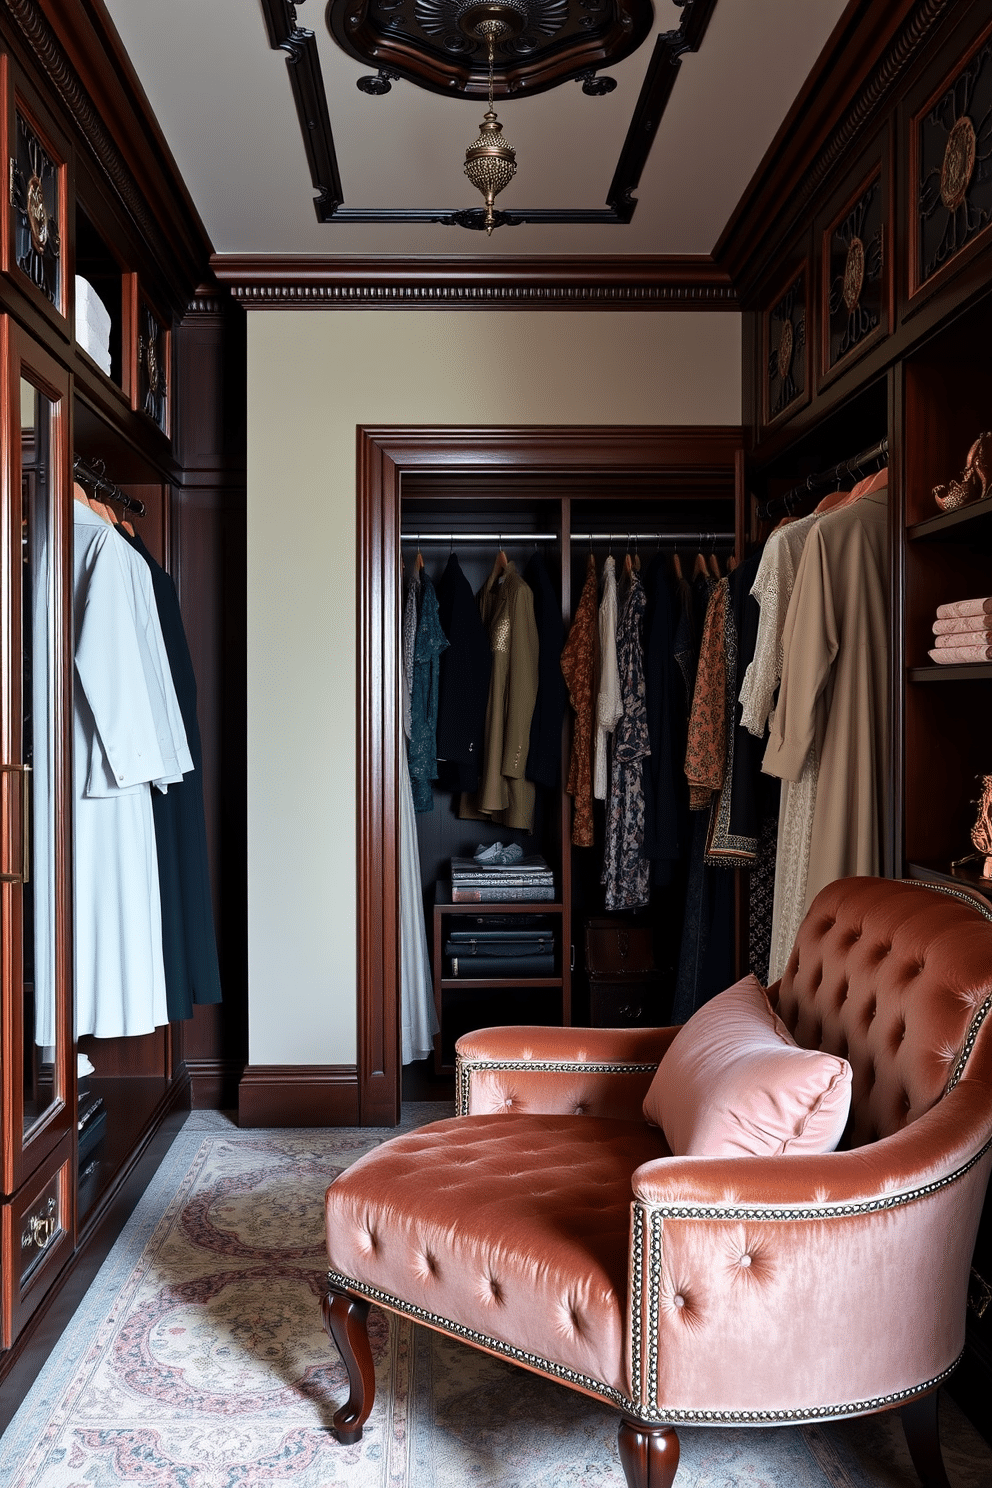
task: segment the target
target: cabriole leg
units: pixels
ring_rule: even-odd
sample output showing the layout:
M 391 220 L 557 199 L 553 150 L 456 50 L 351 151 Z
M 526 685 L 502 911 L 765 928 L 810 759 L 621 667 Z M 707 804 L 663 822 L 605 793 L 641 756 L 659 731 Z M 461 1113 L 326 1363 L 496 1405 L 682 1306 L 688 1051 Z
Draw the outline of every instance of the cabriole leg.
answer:
M 618 1436 L 619 1453 L 628 1488 L 671 1488 L 678 1468 L 680 1450 L 677 1434 L 670 1425 L 648 1425 L 622 1416 Z
M 943 1461 L 939 1438 L 938 1415 L 938 1392 L 934 1391 L 908 1403 L 900 1408 L 907 1442 L 914 1466 L 925 1488 L 950 1488 Z
M 375 1394 L 375 1374 L 367 1328 L 367 1320 L 370 1303 L 332 1287 L 321 1304 L 325 1329 L 337 1347 L 348 1373 L 350 1392 L 348 1402 L 334 1414 L 333 1424 L 340 1441 L 347 1445 L 361 1441 L 363 1426 L 371 1411 Z

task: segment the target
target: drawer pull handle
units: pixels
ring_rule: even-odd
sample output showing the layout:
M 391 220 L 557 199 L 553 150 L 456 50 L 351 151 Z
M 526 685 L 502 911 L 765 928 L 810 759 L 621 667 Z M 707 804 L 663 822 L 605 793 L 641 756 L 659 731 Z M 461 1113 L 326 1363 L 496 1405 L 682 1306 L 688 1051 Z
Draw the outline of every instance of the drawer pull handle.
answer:
M 53 1196 L 49 1199 L 44 1213 L 31 1215 L 28 1220 L 27 1227 L 22 1234 L 22 1249 L 27 1249 L 33 1246 L 40 1251 L 46 1248 L 51 1242 L 59 1228 L 56 1213 L 56 1202 Z

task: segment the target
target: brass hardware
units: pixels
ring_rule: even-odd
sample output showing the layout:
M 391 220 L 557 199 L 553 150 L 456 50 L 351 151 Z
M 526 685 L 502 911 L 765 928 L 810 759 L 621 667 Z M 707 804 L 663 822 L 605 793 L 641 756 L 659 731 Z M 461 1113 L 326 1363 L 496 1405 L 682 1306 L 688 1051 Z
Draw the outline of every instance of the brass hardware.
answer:
M 971 1278 L 968 1293 L 968 1305 L 979 1318 L 983 1317 L 992 1299 L 992 1287 L 973 1267 L 970 1274 Z
M 11 206 L 16 206 L 16 180 L 17 166 L 15 157 L 11 156 L 9 159 L 9 201 Z
M 43 1211 L 29 1216 L 21 1238 L 22 1251 L 33 1247 L 40 1251 L 45 1249 L 51 1242 L 59 1228 L 57 1217 L 57 1204 L 54 1196 L 50 1196 Z
M 30 766 L 17 764 L 0 764 L 0 772 L 20 773 L 22 782 L 21 833 L 20 871 L 15 873 L 0 873 L 0 882 L 27 884 L 30 878 L 30 865 L 28 819 L 30 804 L 30 784 L 29 780 Z

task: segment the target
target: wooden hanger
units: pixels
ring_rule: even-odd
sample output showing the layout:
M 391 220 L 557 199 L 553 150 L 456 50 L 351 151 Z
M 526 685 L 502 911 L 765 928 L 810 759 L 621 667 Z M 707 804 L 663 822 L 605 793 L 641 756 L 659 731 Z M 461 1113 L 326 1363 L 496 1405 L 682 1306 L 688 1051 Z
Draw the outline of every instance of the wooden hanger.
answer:
M 701 550 L 697 554 L 694 562 L 693 573 L 694 579 L 700 576 L 707 576 L 708 571 L 707 568 L 706 560 Z
M 716 556 L 715 552 L 711 551 L 708 560 L 708 565 L 709 571 L 713 577 L 719 580 L 722 577 L 718 560 Z
M 673 568 L 676 580 L 681 583 L 683 580 L 683 575 L 681 561 L 677 549 L 673 550 L 672 560 Z

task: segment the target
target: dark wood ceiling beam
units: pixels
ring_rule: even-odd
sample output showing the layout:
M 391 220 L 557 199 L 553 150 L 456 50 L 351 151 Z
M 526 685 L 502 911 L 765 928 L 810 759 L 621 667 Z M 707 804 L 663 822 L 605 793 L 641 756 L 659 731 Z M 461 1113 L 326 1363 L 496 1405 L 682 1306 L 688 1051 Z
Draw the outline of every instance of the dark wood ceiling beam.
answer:
M 576 256 L 559 257 L 467 255 L 407 257 L 277 257 L 258 255 L 215 255 L 210 262 L 215 275 L 244 307 L 252 309 L 333 309 L 384 308 L 658 310 L 689 309 L 734 310 L 738 300 L 728 275 L 707 256 Z

